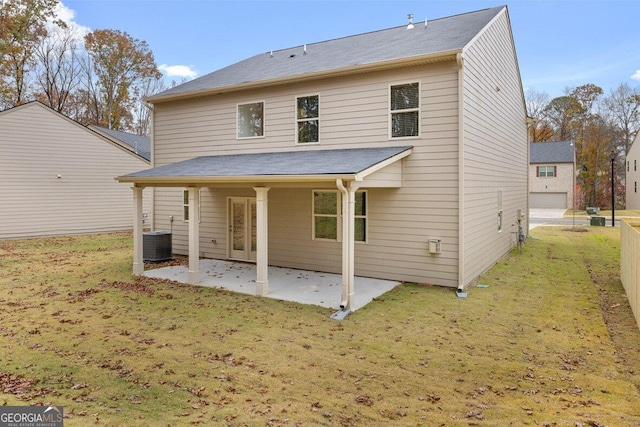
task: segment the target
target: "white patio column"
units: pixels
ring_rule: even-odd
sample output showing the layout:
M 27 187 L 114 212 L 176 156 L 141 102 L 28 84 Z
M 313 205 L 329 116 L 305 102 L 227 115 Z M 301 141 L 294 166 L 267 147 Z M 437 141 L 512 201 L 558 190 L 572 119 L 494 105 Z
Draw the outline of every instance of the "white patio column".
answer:
M 263 296 L 268 294 L 268 204 L 268 198 L 267 194 L 270 188 L 266 187 L 254 187 L 256 194 L 256 241 L 257 245 L 256 252 L 256 295 Z
M 132 186 L 133 194 L 134 212 L 133 235 L 133 275 L 142 275 L 144 272 L 143 247 L 143 193 L 144 187 Z
M 342 196 L 342 277 L 343 283 L 341 305 L 341 310 L 351 310 L 354 305 L 354 292 L 355 270 L 354 264 L 355 252 L 355 242 L 354 238 L 355 220 L 355 196 L 356 188 L 351 186 L 344 186 L 341 180 L 337 180 L 337 185 L 341 192 Z
M 189 222 L 188 226 L 189 232 L 189 261 L 188 282 L 191 284 L 196 284 L 200 282 L 199 255 L 199 224 L 200 220 L 199 215 L 200 211 L 199 202 L 199 188 L 195 187 L 188 187 L 189 205 L 188 204 L 189 214 Z

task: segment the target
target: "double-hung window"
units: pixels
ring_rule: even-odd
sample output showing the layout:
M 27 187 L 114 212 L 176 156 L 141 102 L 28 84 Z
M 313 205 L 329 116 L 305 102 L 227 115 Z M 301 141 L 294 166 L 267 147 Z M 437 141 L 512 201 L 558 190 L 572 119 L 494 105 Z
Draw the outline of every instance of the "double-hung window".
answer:
M 183 221 L 188 223 L 189 219 L 189 191 L 187 190 L 183 190 L 183 207 L 182 205 Z M 200 206 L 201 197 L 201 193 L 199 189 L 198 191 L 198 206 Z
M 260 137 L 264 136 L 264 102 L 253 102 L 255 103 L 241 104 L 237 105 L 237 138 L 245 138 Z
M 420 88 L 418 82 L 390 86 L 390 138 L 416 137 L 419 135 Z
M 537 166 L 537 177 L 555 177 L 556 175 L 556 166 Z
M 319 142 L 319 95 L 314 95 L 312 96 L 298 97 L 296 100 L 296 113 L 297 141 L 299 143 L 315 143 Z
M 325 240 L 342 241 L 342 205 L 341 194 L 336 190 L 313 190 L 313 240 Z M 355 218 L 354 236 L 355 242 L 366 242 L 367 236 L 367 191 L 357 191 L 355 194 L 355 210 L 354 214 Z

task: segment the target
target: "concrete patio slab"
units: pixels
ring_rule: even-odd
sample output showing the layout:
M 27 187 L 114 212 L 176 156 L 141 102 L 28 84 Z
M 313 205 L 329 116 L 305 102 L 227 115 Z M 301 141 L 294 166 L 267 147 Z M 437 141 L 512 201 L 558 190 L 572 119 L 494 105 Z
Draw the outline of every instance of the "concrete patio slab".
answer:
M 326 273 L 269 266 L 269 292 L 266 297 L 306 304 L 311 304 L 334 309 L 339 309 L 342 290 L 342 277 L 338 274 Z M 200 264 L 200 281 L 199 286 L 213 287 L 251 295 L 256 295 L 256 264 L 208 259 L 201 259 Z M 355 277 L 354 311 L 361 308 L 376 298 L 397 286 L 400 282 L 379 279 L 360 277 Z M 183 283 L 188 283 L 188 267 L 179 265 L 160 268 L 146 271 L 142 274 L 147 277 L 166 279 Z

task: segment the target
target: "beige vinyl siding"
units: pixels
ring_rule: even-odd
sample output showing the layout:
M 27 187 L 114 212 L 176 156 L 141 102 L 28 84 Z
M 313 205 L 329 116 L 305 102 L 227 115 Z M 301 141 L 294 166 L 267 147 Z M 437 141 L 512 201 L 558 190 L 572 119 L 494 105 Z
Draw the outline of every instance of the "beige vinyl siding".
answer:
M 505 8 L 464 53 L 464 103 L 463 107 L 464 167 L 464 276 L 460 278 L 463 286 L 490 267 L 515 244 L 515 227 L 518 209 L 526 216 L 527 202 L 527 140 L 524 104 L 513 44 Z M 503 191 L 503 223 L 502 232 L 497 231 L 498 189 Z M 522 224 L 526 231 L 526 217 Z
M 31 103 L 0 113 L 0 179 L 2 183 L 0 191 L 0 238 L 15 238 L 101 232 L 133 229 L 133 194 L 129 184 L 120 184 L 113 179 L 117 176 L 148 168 L 149 164 L 91 131 L 38 103 Z M 146 200 L 143 209 L 148 215 L 146 223 L 151 225 L 152 189 L 146 189 L 143 194 Z
M 203 155 L 409 145 L 414 145 L 413 153 L 402 161 L 402 188 L 368 188 L 368 238 L 366 244 L 356 244 L 356 275 L 393 279 L 455 287 L 457 283 L 458 226 L 457 171 L 458 139 L 458 95 L 457 68 L 454 61 L 411 68 L 330 79 L 302 85 L 281 86 L 231 95 L 212 96 L 157 104 L 155 108 L 155 166 Z M 269 190 L 269 264 L 333 272 L 341 272 L 341 244 L 337 242 L 315 241 L 311 239 L 311 188 L 276 188 Z M 211 198 L 203 197 L 200 244 L 203 256 L 215 258 L 226 258 L 226 196 L 256 196 L 251 188 L 210 188 Z M 389 84 L 418 80 L 421 90 L 421 138 L 389 140 Z M 295 96 L 318 93 L 321 101 L 320 144 L 295 145 Z M 236 140 L 235 117 L 237 103 L 265 100 L 265 137 L 247 140 Z M 181 218 L 181 189 L 156 189 L 156 229 L 169 229 L 168 215 Z M 187 253 L 187 226 L 173 221 L 174 249 L 179 253 Z M 427 245 L 429 237 L 441 237 L 443 254 L 429 255 Z M 335 182 L 329 182 L 325 188 L 335 189 Z M 211 245 L 212 235 L 217 239 L 217 245 Z M 391 177 L 397 172 L 390 168 Z
M 636 136 L 634 141 L 630 148 L 625 160 L 626 194 L 626 209 L 640 209 L 640 182 L 640 131 Z M 628 171 L 627 170 L 627 161 L 629 166 Z

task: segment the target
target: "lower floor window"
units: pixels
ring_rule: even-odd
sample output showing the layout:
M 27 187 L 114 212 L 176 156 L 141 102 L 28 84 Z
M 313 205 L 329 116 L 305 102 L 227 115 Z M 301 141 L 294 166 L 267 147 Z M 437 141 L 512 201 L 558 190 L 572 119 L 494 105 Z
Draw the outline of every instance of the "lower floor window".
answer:
M 183 190 L 183 205 L 182 203 L 183 210 L 182 208 L 183 214 L 183 221 L 188 223 L 189 219 L 189 191 L 187 190 Z M 200 204 L 200 190 L 198 190 L 198 207 Z M 198 213 L 200 212 L 199 210 Z
M 313 190 L 313 239 L 341 241 L 342 229 L 342 199 L 338 190 Z M 354 238 L 356 242 L 365 242 L 367 237 L 367 195 L 366 191 L 357 191 L 355 194 L 355 215 Z

